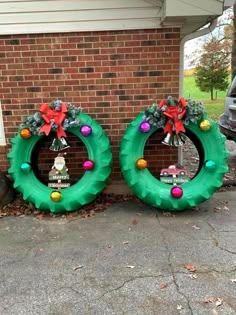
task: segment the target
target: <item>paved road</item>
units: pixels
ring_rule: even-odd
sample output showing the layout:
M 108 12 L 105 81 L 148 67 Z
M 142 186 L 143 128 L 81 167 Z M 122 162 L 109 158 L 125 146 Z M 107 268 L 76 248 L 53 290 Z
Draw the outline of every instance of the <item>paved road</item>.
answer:
M 128 201 L 115 204 L 105 211 L 87 219 L 80 218 L 70 221 L 66 218 L 47 219 L 39 220 L 32 216 L 1 218 L 0 223 L 0 315 L 70 315 L 74 314 L 119 315 L 173 315 L 177 314 L 188 315 L 232 315 L 236 313 L 236 192 L 219 192 L 198 208 L 178 213 L 163 213 L 141 203 Z

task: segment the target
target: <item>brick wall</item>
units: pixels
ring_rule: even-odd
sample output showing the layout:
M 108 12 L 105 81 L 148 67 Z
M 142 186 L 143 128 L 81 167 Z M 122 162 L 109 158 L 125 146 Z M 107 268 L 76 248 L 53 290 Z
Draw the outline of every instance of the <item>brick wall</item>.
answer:
M 122 31 L 49 34 L 0 36 L 0 68 L 1 74 L 0 91 L 4 123 L 7 142 L 7 147 L 0 147 L 0 170 L 7 170 L 8 166 L 6 155 L 10 148 L 9 141 L 16 133 L 23 116 L 27 116 L 37 111 L 42 102 L 49 102 L 58 98 L 64 101 L 72 103 L 77 106 L 81 106 L 84 112 L 90 115 L 100 123 L 110 138 L 113 152 L 114 164 L 112 179 L 121 179 L 118 161 L 119 142 L 128 123 L 142 110 L 153 103 L 170 95 L 178 97 L 179 65 L 179 29 L 171 28 L 167 29 Z M 152 160 L 157 159 L 159 164 L 163 164 L 160 160 L 170 156 L 170 148 L 160 145 L 154 151 L 151 138 L 144 153 Z M 156 159 L 155 155 L 160 152 L 160 156 Z M 49 143 L 44 143 L 45 148 Z

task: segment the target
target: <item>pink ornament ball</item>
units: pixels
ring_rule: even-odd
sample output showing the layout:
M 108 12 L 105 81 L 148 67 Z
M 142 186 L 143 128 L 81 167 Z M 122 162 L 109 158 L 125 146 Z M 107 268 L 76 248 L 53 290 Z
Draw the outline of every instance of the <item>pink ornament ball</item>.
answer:
M 151 127 L 149 123 L 145 121 L 140 124 L 140 128 L 141 132 L 146 133 L 150 131 Z
M 92 128 L 91 127 L 87 125 L 83 125 L 80 129 L 81 134 L 86 137 L 87 136 L 89 136 L 92 132 Z
M 172 186 L 171 192 L 171 196 L 175 198 L 181 198 L 183 194 L 183 190 L 182 188 L 178 186 L 174 186 L 173 188 Z
M 88 171 L 92 170 L 94 166 L 94 162 L 90 160 L 87 160 L 83 162 L 83 166 L 84 170 Z

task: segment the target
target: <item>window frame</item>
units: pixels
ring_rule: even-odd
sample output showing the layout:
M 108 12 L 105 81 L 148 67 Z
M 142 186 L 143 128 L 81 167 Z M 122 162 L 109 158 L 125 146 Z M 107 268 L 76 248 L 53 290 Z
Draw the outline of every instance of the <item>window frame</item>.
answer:
M 2 113 L 1 100 L 0 103 L 0 146 L 4 146 L 6 145 L 6 141 L 4 128 L 3 117 Z

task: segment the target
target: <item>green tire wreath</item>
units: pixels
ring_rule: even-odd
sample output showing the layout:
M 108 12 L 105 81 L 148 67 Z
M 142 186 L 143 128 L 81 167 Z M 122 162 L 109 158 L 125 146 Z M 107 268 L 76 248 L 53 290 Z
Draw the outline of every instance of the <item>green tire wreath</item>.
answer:
M 8 171 L 11 175 L 14 181 L 14 188 L 23 194 L 23 199 L 35 205 L 37 209 L 46 210 L 56 213 L 66 211 L 71 211 L 76 210 L 93 201 L 101 191 L 105 188 L 107 180 L 111 172 L 112 156 L 109 140 L 107 136 L 100 125 L 87 114 L 81 112 L 75 117 L 80 123 L 74 127 L 66 129 L 82 140 L 88 152 L 88 156 L 90 160 L 94 161 L 94 166 L 92 170 L 86 171 L 80 180 L 73 185 L 67 188 L 61 189 L 61 196 L 60 200 L 55 201 L 50 197 L 53 189 L 40 182 L 32 170 L 26 172 L 22 171 L 22 165 L 31 164 L 32 151 L 37 143 L 43 135 L 41 134 L 32 134 L 29 138 L 25 139 L 21 137 L 20 132 L 11 141 L 12 145 L 12 149 L 8 156 L 10 163 L 10 167 Z M 92 131 L 89 136 L 84 136 L 80 129 L 82 125 L 90 126 Z
M 145 144 L 151 135 L 163 126 L 163 120 L 160 125 L 160 122 L 163 117 L 160 113 L 155 114 L 157 106 L 155 104 L 148 111 L 142 112 L 128 125 L 121 142 L 120 149 L 120 165 L 123 176 L 127 184 L 137 197 L 150 205 L 162 209 L 170 211 L 179 211 L 193 207 L 210 198 L 217 188 L 221 187 L 223 177 L 228 168 L 227 163 L 228 151 L 224 148 L 225 137 L 220 133 L 216 122 L 208 118 L 205 112 L 196 118 L 199 120 L 189 120 L 185 119 L 186 135 L 188 132 L 201 143 L 202 150 L 200 152 L 203 162 L 199 170 L 193 179 L 185 183 L 181 184 L 182 196 L 175 198 L 171 195 L 171 190 L 172 186 L 162 182 L 153 176 L 146 166 L 140 170 L 137 166 L 137 161 L 143 157 Z M 140 126 L 148 116 L 149 121 L 152 119 L 155 123 L 150 125 L 150 130 L 147 132 L 140 132 Z M 200 129 L 200 123 L 204 121 L 203 126 L 206 122 L 211 127 Z M 157 119 L 153 119 L 156 115 Z M 192 110 L 190 107 L 188 111 Z

